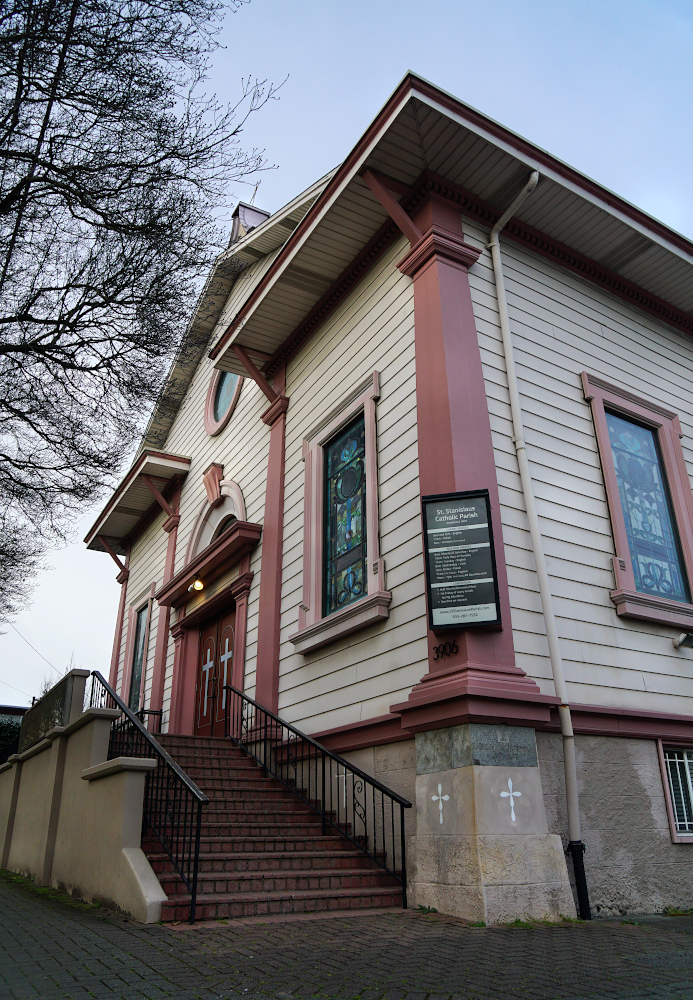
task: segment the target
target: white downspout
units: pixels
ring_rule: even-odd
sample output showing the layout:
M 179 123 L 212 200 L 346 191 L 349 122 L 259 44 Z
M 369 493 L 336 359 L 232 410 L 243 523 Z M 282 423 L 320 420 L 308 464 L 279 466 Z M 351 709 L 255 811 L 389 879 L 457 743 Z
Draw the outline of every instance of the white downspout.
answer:
M 513 426 L 514 442 L 524 497 L 538 581 L 556 695 L 560 699 L 559 712 L 563 744 L 569 839 L 569 849 L 573 857 L 580 912 L 582 919 L 589 919 L 590 915 L 584 871 L 583 857 L 584 847 L 581 840 L 574 737 L 559 641 L 541 533 L 524 437 L 522 411 L 514 358 L 499 239 L 499 234 L 522 203 L 536 188 L 539 178 L 538 171 L 533 171 L 524 187 L 491 231 L 488 246 L 491 250 L 500 320 Z

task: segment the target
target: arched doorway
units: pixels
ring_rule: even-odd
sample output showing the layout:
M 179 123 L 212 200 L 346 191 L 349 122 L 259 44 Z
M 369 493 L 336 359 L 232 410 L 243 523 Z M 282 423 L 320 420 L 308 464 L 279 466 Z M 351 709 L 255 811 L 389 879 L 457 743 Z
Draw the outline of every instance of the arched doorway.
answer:
M 224 721 L 227 693 L 224 689 L 226 685 L 231 683 L 235 637 L 236 613 L 235 608 L 204 624 L 200 630 L 200 636 L 196 692 L 195 735 L 210 736 L 222 736 L 224 732 Z

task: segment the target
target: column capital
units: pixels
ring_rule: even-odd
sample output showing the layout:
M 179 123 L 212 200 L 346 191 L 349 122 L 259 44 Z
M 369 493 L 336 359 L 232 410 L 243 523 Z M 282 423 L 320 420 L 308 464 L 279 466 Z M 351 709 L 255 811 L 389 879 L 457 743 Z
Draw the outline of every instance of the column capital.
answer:
M 232 583 L 230 589 L 231 594 L 236 602 L 248 597 L 254 574 L 251 570 L 240 575 L 239 578 Z
M 440 258 L 452 264 L 461 266 L 466 270 L 479 259 L 481 250 L 469 244 L 462 238 L 441 227 L 434 223 L 430 230 L 412 248 L 397 265 L 398 269 L 404 274 L 412 278 L 434 257 Z
M 262 421 L 271 427 L 275 424 L 277 420 L 287 412 L 289 402 L 289 398 L 284 395 L 279 395 L 261 415 Z

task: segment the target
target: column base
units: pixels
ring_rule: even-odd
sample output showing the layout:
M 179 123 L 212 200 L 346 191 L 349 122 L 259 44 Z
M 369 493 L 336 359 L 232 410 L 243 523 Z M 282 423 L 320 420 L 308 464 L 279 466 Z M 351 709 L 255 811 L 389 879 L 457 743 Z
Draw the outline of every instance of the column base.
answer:
M 413 840 L 411 890 L 414 905 L 432 906 L 439 912 L 486 924 L 532 919 L 559 921 L 564 916 L 575 918 L 576 911 L 561 838 L 548 832 L 533 729 L 473 723 L 416 734 L 417 762 L 416 792 L 417 834 Z

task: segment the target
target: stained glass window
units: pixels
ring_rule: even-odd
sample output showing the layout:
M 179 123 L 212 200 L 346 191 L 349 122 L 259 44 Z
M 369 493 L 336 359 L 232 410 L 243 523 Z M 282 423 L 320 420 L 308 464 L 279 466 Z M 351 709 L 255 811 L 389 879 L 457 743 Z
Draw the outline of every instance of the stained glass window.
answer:
M 683 602 L 689 602 L 689 588 L 659 447 L 655 431 L 607 411 L 606 417 L 616 475 L 637 591 Z
M 136 622 L 132 668 L 128 706 L 134 713 L 140 710 L 140 695 L 143 665 L 145 657 L 148 610 L 148 604 L 137 613 Z
M 365 508 L 366 496 L 364 416 L 362 415 L 325 447 L 324 588 L 323 614 L 328 615 L 367 594 L 367 563 Z
M 221 421 L 223 417 L 226 413 L 232 401 L 239 380 L 239 376 L 235 374 L 227 372 L 223 372 L 220 377 L 217 386 L 214 400 L 213 413 L 214 419 L 217 423 Z

